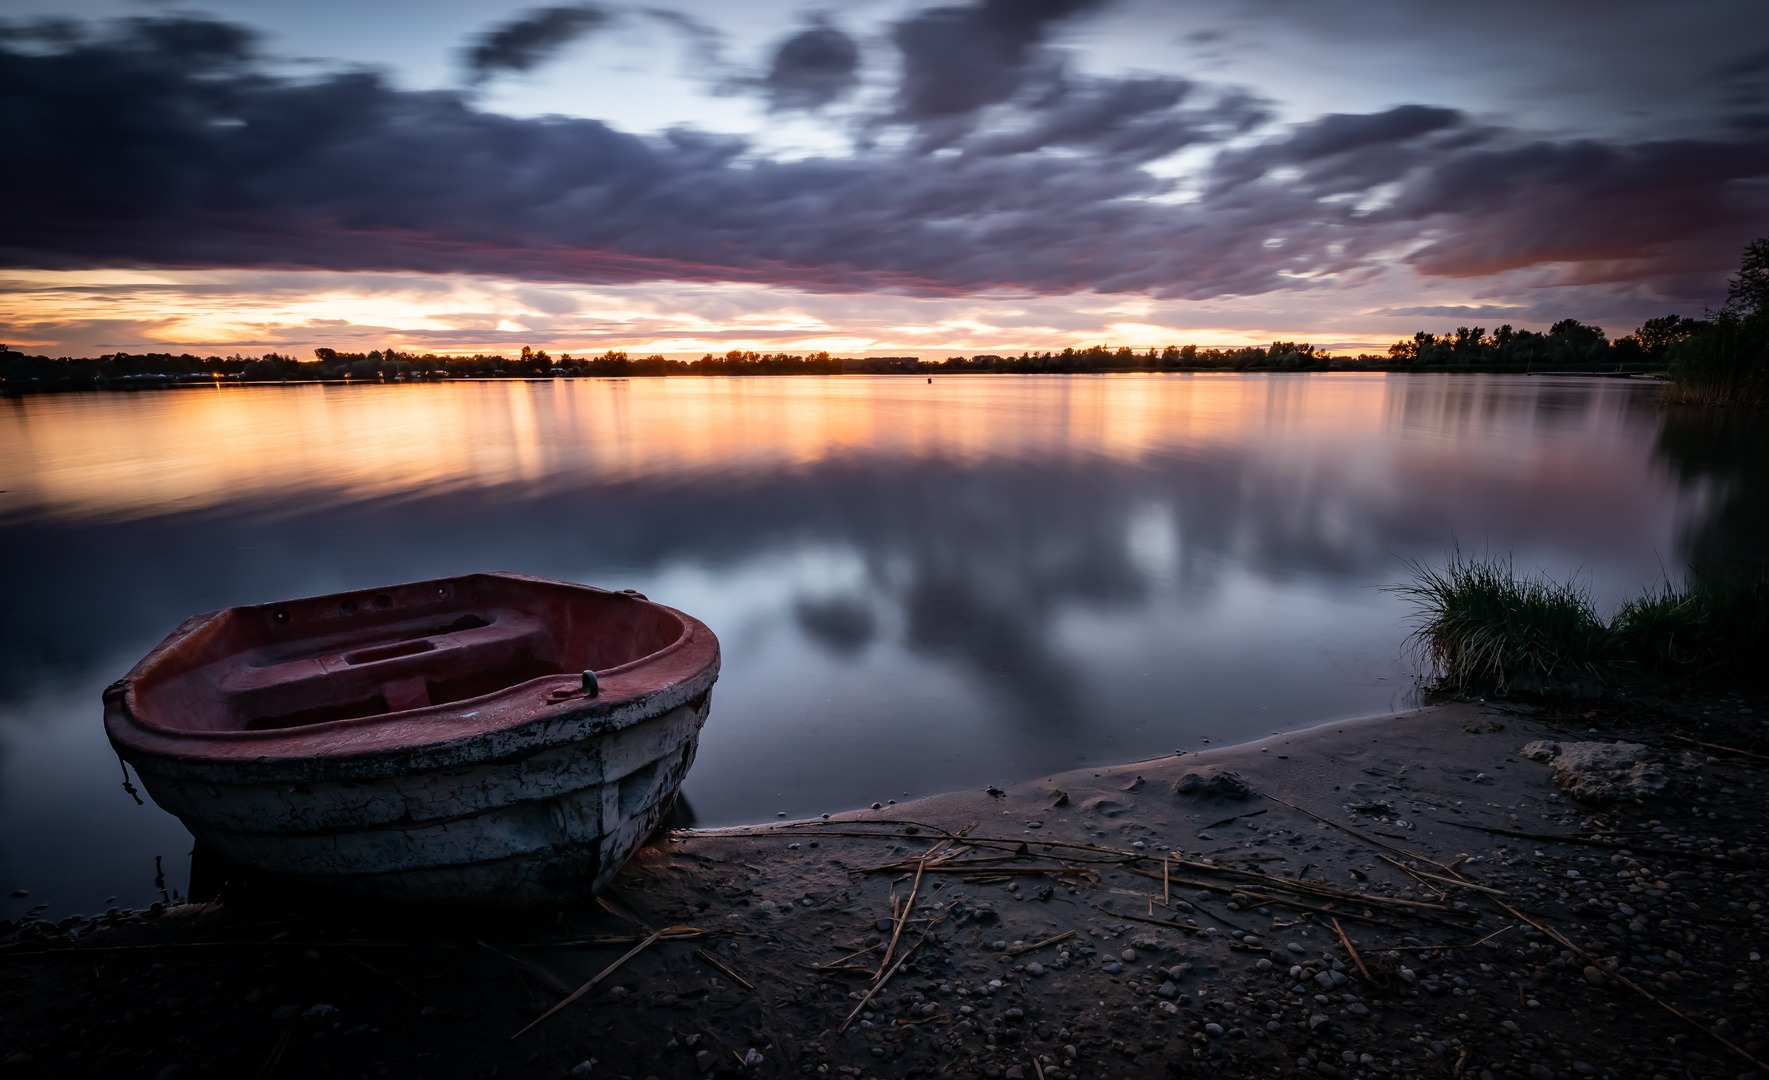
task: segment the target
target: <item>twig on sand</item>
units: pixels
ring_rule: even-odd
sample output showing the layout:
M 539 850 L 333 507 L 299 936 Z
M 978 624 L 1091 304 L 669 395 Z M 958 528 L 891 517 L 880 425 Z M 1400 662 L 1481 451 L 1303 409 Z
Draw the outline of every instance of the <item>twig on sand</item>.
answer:
M 586 994 L 597 984 L 632 958 L 660 939 L 677 940 L 700 935 L 704 932 L 695 927 L 677 926 L 655 931 L 638 944 L 591 979 L 522 1029 L 509 1038 L 514 1040 Z
M 1462 879 L 1444 877 L 1415 870 L 1388 856 L 1379 855 L 1379 857 L 1421 881 L 1430 881 L 1473 890 L 1497 896 L 1506 896 L 1510 894 L 1502 890 L 1478 884 Z
M 1769 756 L 1753 752 L 1697 740 L 1679 735 L 1666 733 L 1666 737 L 1710 749 L 1718 750 L 1754 759 L 1760 761 L 1769 761 Z
M 1267 813 L 1268 809 L 1262 809 L 1232 816 L 1205 826 L 1199 831 L 1204 831 L 1228 825 L 1243 818 L 1261 815 Z
M 1009 956 L 1014 956 L 1022 955 L 1075 937 L 1075 931 L 1069 930 L 1036 943 L 1021 946 L 1007 950 Z
M 914 882 L 907 901 L 897 913 L 891 937 L 886 947 L 879 969 L 881 973 L 889 963 L 899 940 L 903 927 L 910 915 L 919 886 L 924 866 L 918 865 Z
M 923 933 L 915 944 L 906 949 L 891 968 L 881 974 L 837 1030 L 838 1035 L 844 1033 L 869 1002 L 891 979 L 903 965 L 931 935 L 933 928 L 940 920 L 936 918 Z
M 427 998 L 403 981 L 385 972 L 352 953 L 346 950 L 343 955 L 369 971 L 393 983 L 427 1005 L 433 1004 Z
M 712 967 L 746 989 L 751 990 L 755 989 L 754 985 L 734 972 L 703 949 L 695 949 L 693 955 L 698 959 Z
M 1484 944 L 1503 933 L 1513 928 L 1515 924 L 1504 927 L 1470 944 L 1467 948 L 1472 948 Z
M 1528 923 L 1598 970 L 1603 977 L 1621 983 L 1698 1030 L 1709 1035 L 1761 1069 L 1769 1069 L 1767 1065 L 1743 1048 L 1626 977 L 1603 966 L 1601 962 L 1553 928 L 1527 915 L 1503 900 L 1493 897 L 1492 902 L 1520 921 Z M 1519 993 L 1522 997 L 1522 985 L 1518 984 Z
M 569 993 L 571 989 L 569 985 L 541 965 L 495 948 L 482 939 L 476 942 L 481 947 L 505 960 L 520 969 L 526 971 L 561 993 Z
M 276 1072 L 293 1038 L 297 1021 L 291 1020 L 283 1028 L 266 1059 L 260 1068 L 258 1074 L 259 1080 L 269 1080 Z
M 1334 930 L 1339 937 L 1341 942 L 1363 976 L 1366 982 L 1373 986 L 1380 986 L 1368 970 L 1355 947 L 1340 925 L 1336 916 L 1329 919 Z
M 1708 861 L 1720 862 L 1728 861 L 1715 855 L 1681 851 L 1666 848 L 1636 845 L 1625 838 L 1601 839 L 1590 837 L 1534 833 L 1439 819 L 1438 823 L 1500 836 L 1536 841 L 1587 846 L 1613 851 L 1624 848 L 1637 855 L 1649 855 L 1695 861 Z
M 849 961 L 876 951 L 880 946 L 874 945 L 846 955 L 836 960 L 827 962 L 823 964 L 807 965 L 800 965 L 809 970 L 820 971 L 827 971 L 842 967 Z M 867 968 L 868 973 L 871 974 L 871 969 Z
M 1343 832 L 1371 846 L 1384 849 L 1406 858 L 1418 859 L 1438 865 L 1435 861 L 1369 838 L 1358 832 L 1327 818 L 1268 794 L 1263 794 L 1265 798 L 1312 818 L 1316 821 Z

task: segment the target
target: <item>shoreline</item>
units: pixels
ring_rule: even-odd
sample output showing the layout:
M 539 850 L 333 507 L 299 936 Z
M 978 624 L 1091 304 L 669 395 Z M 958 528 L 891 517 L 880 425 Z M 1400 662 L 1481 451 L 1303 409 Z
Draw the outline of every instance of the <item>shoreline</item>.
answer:
M 1360 1080 L 1539 1080 L 1729 1077 L 1758 1073 L 1768 1031 L 1761 847 L 1768 818 L 1755 797 L 1769 770 L 1748 756 L 1663 753 L 1672 785 L 1658 804 L 1595 809 L 1576 804 L 1521 747 L 1538 739 L 1655 738 L 1666 718 L 1622 703 L 1556 708 L 1460 702 L 1342 722 L 1203 751 L 1057 773 L 986 791 L 957 792 L 808 820 L 660 834 L 625 866 L 597 907 L 556 913 L 388 909 L 250 892 L 64 937 L 0 927 L 0 1076 L 335 1076 L 976 1077 L 986 1080 L 1268 1075 Z M 1700 1023 L 1697 1028 L 1629 988 L 1650 990 Z M 1735 734 L 1707 734 L 1721 744 L 1763 726 L 1742 713 Z

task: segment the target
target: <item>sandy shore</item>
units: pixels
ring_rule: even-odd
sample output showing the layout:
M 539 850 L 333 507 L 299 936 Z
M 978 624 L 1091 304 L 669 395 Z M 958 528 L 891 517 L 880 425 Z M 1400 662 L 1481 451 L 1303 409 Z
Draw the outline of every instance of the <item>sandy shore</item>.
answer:
M 260 894 L 114 921 L 70 939 L 40 926 L 0 927 L 0 1076 L 370 1076 L 439 1077 L 950 1076 L 1024 1080 L 1190 1074 L 1512 1080 L 1737 1076 L 1758 1072 L 1768 999 L 1763 985 L 1762 762 L 1671 740 L 1672 726 L 1736 748 L 1759 724 L 1747 716 L 1699 729 L 1700 718 L 1613 704 L 1567 712 L 1459 705 L 1326 726 L 1234 747 L 1032 779 L 1000 791 L 962 792 L 808 821 L 661 836 L 622 871 L 601 910 L 535 915 L 367 910 Z M 1670 786 L 1649 805 L 1583 807 L 1555 789 L 1547 766 L 1518 753 L 1533 740 L 1606 740 L 1629 735 L 1657 745 Z M 640 943 L 650 941 L 578 999 L 522 1030 Z M 1231 772 L 1258 794 L 1237 800 L 1231 780 L 1186 784 Z M 1584 844 L 1521 835 L 1586 836 Z

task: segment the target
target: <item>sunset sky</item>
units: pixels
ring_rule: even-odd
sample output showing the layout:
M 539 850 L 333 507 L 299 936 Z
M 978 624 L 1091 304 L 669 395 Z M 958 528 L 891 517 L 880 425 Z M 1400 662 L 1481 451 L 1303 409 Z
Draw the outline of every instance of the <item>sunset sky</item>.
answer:
M 312 347 L 693 354 L 737 348 L 943 355 L 1085 344 L 1260 343 L 1280 337 L 1356 353 L 1423 329 L 1580 319 L 1624 335 L 1648 317 L 1718 305 L 1743 245 L 1769 230 L 1769 25 L 1759 0 L 1402 3 L 1394 0 L 998 0 L 942 7 L 883 0 L 824 5 L 768 0 L 528 7 L 477 0 L 217 0 L 188 8 L 110 0 L 0 0 L 0 342 L 53 355 L 170 351 L 310 354 Z

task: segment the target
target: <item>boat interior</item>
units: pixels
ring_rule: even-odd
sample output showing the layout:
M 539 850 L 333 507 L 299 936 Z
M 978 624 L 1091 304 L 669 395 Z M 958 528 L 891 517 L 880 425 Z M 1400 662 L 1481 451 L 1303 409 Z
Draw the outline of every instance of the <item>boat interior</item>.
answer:
M 291 728 L 403 712 L 466 701 L 546 677 L 626 669 L 678 641 L 687 631 L 679 616 L 639 595 L 499 574 L 482 574 L 222 611 L 164 652 L 136 684 L 136 706 L 142 720 L 165 728 L 213 732 Z

